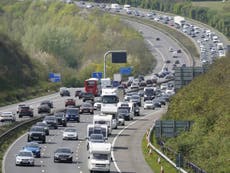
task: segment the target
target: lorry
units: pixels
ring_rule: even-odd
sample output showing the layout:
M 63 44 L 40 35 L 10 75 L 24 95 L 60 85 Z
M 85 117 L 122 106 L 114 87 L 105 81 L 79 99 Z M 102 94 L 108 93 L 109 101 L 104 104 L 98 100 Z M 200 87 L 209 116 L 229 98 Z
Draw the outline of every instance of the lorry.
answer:
M 177 26 L 181 27 L 185 24 L 185 20 L 184 17 L 180 16 L 174 16 L 174 22 Z
M 101 113 L 104 115 L 112 115 L 112 120 L 113 118 L 112 124 L 112 128 L 115 128 L 116 129 L 118 125 L 117 107 L 117 105 L 118 101 L 119 103 L 119 99 L 118 95 L 121 95 L 115 92 L 120 91 L 116 88 L 115 90 L 111 90 L 111 92 L 110 93 L 107 89 L 107 92 L 103 92 L 102 97 L 101 95 L 102 99 L 101 108 Z
M 110 166 L 112 158 L 111 157 L 111 144 L 109 143 L 92 143 L 89 149 L 88 164 L 88 168 L 91 173 L 95 171 L 104 172 L 110 172 Z
M 113 5 L 112 3 L 110 8 L 116 10 L 120 10 L 121 8 L 119 4 L 114 3 Z
M 101 88 L 103 89 L 109 87 L 107 86 L 111 86 L 111 79 L 109 78 L 102 78 L 101 81 Z

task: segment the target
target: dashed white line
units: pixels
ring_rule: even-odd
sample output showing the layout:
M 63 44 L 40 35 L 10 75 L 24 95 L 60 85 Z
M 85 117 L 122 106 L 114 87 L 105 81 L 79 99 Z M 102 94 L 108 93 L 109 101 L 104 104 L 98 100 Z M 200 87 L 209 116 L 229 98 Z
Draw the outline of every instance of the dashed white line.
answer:
M 122 129 L 116 136 L 113 140 L 112 145 L 113 149 L 115 144 L 115 143 L 117 139 L 123 131 L 127 129 L 128 127 L 133 125 L 134 124 L 138 121 L 147 117 L 151 116 L 153 114 L 151 113 L 149 114 L 148 114 L 145 116 L 144 116 L 141 118 L 131 123 Z M 118 166 L 114 155 L 114 151 L 112 149 L 111 157 L 112 155 L 114 165 L 117 171 L 117 172 L 121 173 L 121 171 Z

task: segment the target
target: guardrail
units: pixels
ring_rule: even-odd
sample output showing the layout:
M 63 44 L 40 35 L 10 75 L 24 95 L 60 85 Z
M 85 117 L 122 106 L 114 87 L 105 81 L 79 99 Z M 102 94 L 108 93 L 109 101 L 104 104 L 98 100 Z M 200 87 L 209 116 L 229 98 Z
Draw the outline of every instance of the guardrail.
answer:
M 43 118 L 44 118 L 45 115 L 44 115 L 37 117 L 24 121 L 21 123 L 8 130 L 2 134 L 0 136 L 0 145 L 2 145 L 9 137 L 10 136 L 11 136 L 17 131 L 22 128 L 24 128 L 24 127 L 34 123 L 35 122 L 41 120 Z
M 163 158 L 175 168 L 179 171 L 183 173 L 187 173 L 187 171 L 185 171 L 185 170 L 181 168 L 176 166 L 176 164 L 165 155 L 159 150 L 155 147 L 153 145 L 151 142 L 151 137 L 154 129 L 155 123 L 156 122 L 154 122 L 152 127 L 150 129 L 148 133 L 147 134 L 147 138 L 148 146 Z

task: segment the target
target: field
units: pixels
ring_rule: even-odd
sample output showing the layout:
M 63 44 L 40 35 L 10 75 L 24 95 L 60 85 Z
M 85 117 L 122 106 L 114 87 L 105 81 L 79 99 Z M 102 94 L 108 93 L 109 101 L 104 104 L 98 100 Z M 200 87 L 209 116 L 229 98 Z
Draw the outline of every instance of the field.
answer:
M 211 9 L 215 11 L 222 12 L 229 12 L 230 10 L 230 1 L 222 2 L 224 1 L 202 1 L 198 2 L 192 2 L 193 6 L 206 7 Z

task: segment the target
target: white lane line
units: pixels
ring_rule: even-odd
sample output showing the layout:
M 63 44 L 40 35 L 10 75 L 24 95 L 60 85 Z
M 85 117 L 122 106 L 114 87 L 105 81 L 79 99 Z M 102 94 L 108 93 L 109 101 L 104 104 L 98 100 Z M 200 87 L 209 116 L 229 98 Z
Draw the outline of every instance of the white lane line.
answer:
M 165 57 L 164 56 L 159 49 L 153 46 L 155 45 L 149 40 L 147 40 L 148 43 L 153 47 L 154 47 L 154 48 L 160 55 L 163 60 L 164 63 L 165 61 Z
M 128 127 L 133 125 L 134 124 L 138 121 L 148 117 L 151 116 L 152 116 L 153 113 L 151 113 L 147 114 L 146 116 L 144 116 L 141 118 L 131 123 L 122 129 L 116 136 L 113 140 L 112 144 L 112 148 L 114 148 L 115 143 L 117 139 L 123 131 L 127 129 Z M 121 171 L 118 166 L 114 155 L 114 151 L 112 149 L 112 153 L 111 153 L 114 165 L 117 171 L 117 172 L 121 173 Z
M 5 165 L 6 157 L 9 153 L 9 152 L 18 141 L 22 138 L 28 134 L 26 132 L 25 134 L 21 136 L 12 143 L 13 144 L 9 146 L 11 147 L 9 147 L 4 155 L 2 163 L 2 173 L 6 173 L 5 169 Z

